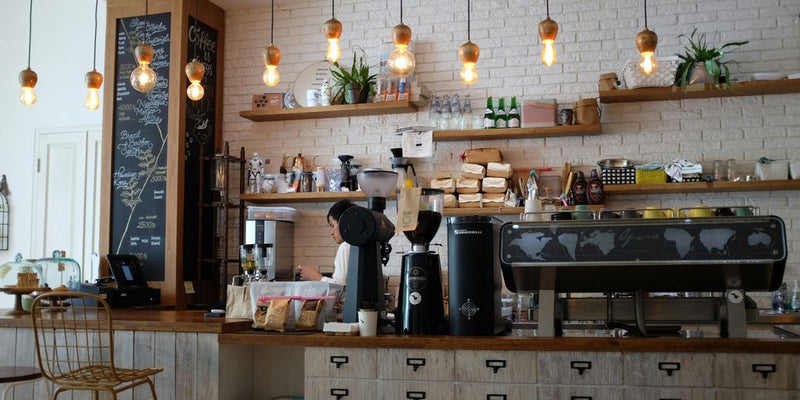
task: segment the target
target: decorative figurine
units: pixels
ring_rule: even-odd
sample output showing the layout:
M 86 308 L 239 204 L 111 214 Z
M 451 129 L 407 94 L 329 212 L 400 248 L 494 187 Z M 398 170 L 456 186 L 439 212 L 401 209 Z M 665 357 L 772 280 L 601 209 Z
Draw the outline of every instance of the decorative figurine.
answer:
M 260 153 L 253 153 L 253 157 L 249 160 L 248 165 L 249 172 L 248 181 L 248 193 L 259 193 L 261 186 L 262 188 L 263 162 L 259 154 Z
M 330 106 L 331 104 L 330 96 L 331 94 L 330 82 L 326 79 L 322 81 L 320 89 L 320 100 L 321 106 Z

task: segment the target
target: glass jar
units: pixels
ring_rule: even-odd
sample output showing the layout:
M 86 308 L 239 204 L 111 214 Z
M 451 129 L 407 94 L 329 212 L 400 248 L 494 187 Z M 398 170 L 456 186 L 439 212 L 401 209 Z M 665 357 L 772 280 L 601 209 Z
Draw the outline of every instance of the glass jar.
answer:
M 730 181 L 736 181 L 737 175 L 736 164 L 736 160 L 734 159 L 728 159 L 726 162 L 726 172 L 727 180 Z
M 253 277 L 256 267 L 255 263 L 255 259 L 254 244 L 245 244 L 240 246 L 240 259 L 241 267 L 245 274 L 246 278 L 245 280 L 248 281 Z
M 713 160 L 713 173 L 714 181 L 723 181 L 727 180 L 727 166 L 723 160 Z

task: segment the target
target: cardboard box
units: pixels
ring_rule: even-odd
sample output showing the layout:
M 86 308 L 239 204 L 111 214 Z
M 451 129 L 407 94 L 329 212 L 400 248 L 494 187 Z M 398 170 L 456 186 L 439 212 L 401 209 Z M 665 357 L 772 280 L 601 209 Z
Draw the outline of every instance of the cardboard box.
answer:
M 556 118 L 558 107 L 555 99 L 540 99 L 538 100 L 525 100 L 522 105 L 521 118 L 521 127 L 539 127 L 556 126 Z
M 283 108 L 283 101 L 284 93 L 265 93 L 261 94 L 253 95 L 252 110 L 267 109 L 279 109 Z

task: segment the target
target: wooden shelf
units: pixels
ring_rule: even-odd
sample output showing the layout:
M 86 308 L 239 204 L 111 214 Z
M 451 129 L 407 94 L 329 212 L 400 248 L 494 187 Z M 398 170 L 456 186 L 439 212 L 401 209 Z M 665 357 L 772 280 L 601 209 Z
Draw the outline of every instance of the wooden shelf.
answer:
M 422 103 L 407 101 L 395 101 L 393 102 L 354 104 L 349 104 L 326 106 L 294 108 L 292 109 L 266 109 L 246 111 L 241 111 L 239 115 L 254 122 L 330 118 L 377 115 L 408 113 L 416 112 Z
M 477 215 L 481 216 L 504 215 L 519 215 L 524 213 L 524 207 L 486 207 L 482 208 L 444 208 L 444 216 L 468 216 Z M 589 207 L 594 211 L 604 210 L 605 206 L 601 204 L 596 204 Z M 570 209 L 574 209 L 573 205 Z
M 718 88 L 712 85 L 690 85 L 683 89 L 677 86 L 662 88 L 648 88 L 600 91 L 599 96 L 601 103 L 620 103 L 650 101 L 657 101 L 727 97 L 796 93 L 800 92 L 800 79 L 782 79 L 784 80 L 743 82 L 732 84 L 730 89 Z
M 702 182 L 680 183 L 646 184 L 604 185 L 604 193 L 608 195 L 633 194 L 699 193 L 708 192 L 738 192 L 763 191 L 796 190 L 800 189 L 800 180 L 769 180 L 765 181 L 735 182 Z
M 461 130 L 442 130 L 433 132 L 433 141 L 455 141 L 478 140 L 514 139 L 533 138 L 573 136 L 588 135 L 598 135 L 602 133 L 602 128 L 600 124 L 594 124 L 590 125 L 570 125 L 547 127 L 519 128 L 483 129 Z
M 353 192 L 311 192 L 289 193 L 264 193 L 260 194 L 248 193 L 240 195 L 240 199 L 248 203 L 255 204 L 294 203 L 310 203 L 333 202 L 344 199 L 348 199 L 356 201 L 364 201 L 367 199 L 363 192 L 359 191 Z

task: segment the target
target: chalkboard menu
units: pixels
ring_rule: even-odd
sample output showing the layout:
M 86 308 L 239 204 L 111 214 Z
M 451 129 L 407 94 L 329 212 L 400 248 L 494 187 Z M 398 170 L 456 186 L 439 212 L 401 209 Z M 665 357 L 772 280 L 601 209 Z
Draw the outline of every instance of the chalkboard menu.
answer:
M 116 38 L 115 89 L 113 131 L 111 226 L 110 254 L 134 254 L 141 260 L 147 281 L 163 281 L 165 276 L 165 244 L 168 108 L 170 24 L 170 13 L 116 19 Z M 151 65 L 158 75 L 157 87 L 145 94 L 136 91 L 131 87 L 129 75 L 137 66 L 133 49 L 143 41 L 147 41 L 156 51 Z
M 214 273 L 210 264 L 203 264 L 201 272 L 191 266 L 197 265 L 198 249 L 208 252 L 213 252 L 213 236 L 205 235 L 200 241 L 190 235 L 200 231 L 200 223 L 208 231 L 214 224 L 214 213 L 202 213 L 203 220 L 198 221 L 197 204 L 208 204 L 214 201 L 214 194 L 210 189 L 209 183 L 202 186 L 208 189 L 202 195 L 198 188 L 201 177 L 209 177 L 212 163 L 206 163 L 206 171 L 201 170 L 200 156 L 211 160 L 215 154 L 216 98 L 217 41 L 218 35 L 216 30 L 190 16 L 188 22 L 187 63 L 195 58 L 205 66 L 205 73 L 201 83 L 204 89 L 204 97 L 197 101 L 184 97 L 187 104 L 185 127 L 185 166 L 184 221 L 183 228 L 186 235 L 183 244 L 184 280 L 208 280 Z M 214 254 L 202 254 L 201 258 L 212 259 Z

